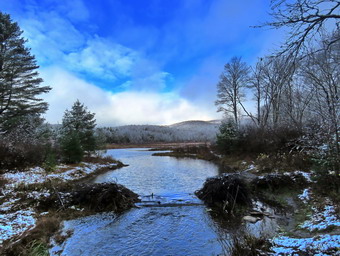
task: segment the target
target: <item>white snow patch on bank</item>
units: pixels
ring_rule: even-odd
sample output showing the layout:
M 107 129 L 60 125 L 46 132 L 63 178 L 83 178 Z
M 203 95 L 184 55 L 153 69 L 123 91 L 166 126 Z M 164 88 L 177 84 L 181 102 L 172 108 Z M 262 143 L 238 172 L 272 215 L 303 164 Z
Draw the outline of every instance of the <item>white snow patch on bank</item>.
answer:
M 340 255 L 339 249 L 340 247 L 340 235 L 333 235 L 325 234 L 327 235 L 322 235 L 309 238 L 292 238 L 285 236 L 281 236 L 276 238 L 272 241 L 274 245 L 271 249 L 274 251 L 274 255 Z
M 310 188 L 305 188 L 307 189 L 304 189 L 303 193 L 299 195 L 298 194 L 298 198 L 304 202 L 305 203 L 307 203 L 310 199 Z
M 295 171 L 294 174 L 299 174 L 303 176 L 307 181 L 307 182 L 311 183 L 313 182 L 311 178 L 311 173 L 300 171 Z
M 113 163 L 111 164 L 101 164 L 85 163 L 81 163 L 80 166 L 75 167 L 70 169 L 63 172 L 47 173 L 43 168 L 39 167 L 32 168 L 27 171 L 14 171 L 5 173 L 2 177 L 10 181 L 9 186 L 14 187 L 18 186 L 19 184 L 23 184 L 27 185 L 37 183 L 41 183 L 45 182 L 50 179 L 58 179 L 66 181 L 74 180 L 79 179 L 88 175 L 100 168 L 109 167 L 114 167 L 118 164 Z M 69 167 L 62 165 L 64 166 L 58 166 L 57 169 L 64 169 Z
M 54 173 L 48 173 L 43 168 L 39 167 L 32 168 L 26 171 L 9 171 L 1 176 L 9 182 L 0 188 L 1 196 L 0 198 L 7 198 L 0 206 L 0 245 L 5 241 L 34 227 L 36 222 L 34 218 L 35 214 L 33 210 L 21 210 L 13 212 L 13 208 L 17 206 L 20 196 L 14 189 L 17 188 L 21 185 L 28 185 L 38 183 L 43 183 L 49 180 L 58 179 L 64 181 L 76 180 L 84 177 L 92 173 L 101 168 L 112 168 L 118 165 L 115 163 L 100 164 L 88 163 L 81 163 L 80 166 L 74 167 L 63 165 L 58 165 Z M 46 189 L 39 191 L 33 191 L 27 192 L 27 198 L 40 199 L 50 195 L 50 191 Z
M 33 211 L 29 209 L 27 210 L 21 210 L 14 213 L 0 214 L 0 244 L 1 244 L 6 240 L 16 235 L 18 235 L 22 233 L 27 230 L 32 229 L 35 225 L 34 211 Z
M 304 228 L 310 231 L 318 231 L 327 229 L 330 226 L 340 227 L 340 221 L 338 217 L 336 216 L 336 212 L 334 206 L 330 205 L 326 205 L 328 206 L 325 206 L 323 211 L 319 211 L 314 207 L 312 207 L 314 213 L 313 214 L 311 218 L 311 220 L 306 221 L 299 227 Z
M 312 174 L 307 172 L 299 171 L 296 171 L 292 172 L 284 172 L 283 174 L 286 176 L 293 176 L 293 180 L 295 178 L 294 175 L 301 175 L 305 178 L 308 183 L 312 183 L 313 182 L 311 178 L 311 176 Z
M 18 198 L 16 198 L 5 202 L 1 205 L 0 206 L 0 212 L 5 212 L 10 211 L 15 204 L 15 203 L 21 199 Z

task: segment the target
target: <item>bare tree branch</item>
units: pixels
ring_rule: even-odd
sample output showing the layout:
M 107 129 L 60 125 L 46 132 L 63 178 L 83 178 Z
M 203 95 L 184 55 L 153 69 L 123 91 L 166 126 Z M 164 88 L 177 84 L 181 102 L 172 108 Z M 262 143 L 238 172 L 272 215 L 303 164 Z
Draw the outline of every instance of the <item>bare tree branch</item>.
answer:
M 317 38 L 317 36 L 327 30 L 331 21 L 338 31 L 339 30 L 340 24 L 340 1 L 336 0 L 295 0 L 293 3 L 286 0 L 271 0 L 271 7 L 272 10 L 271 15 L 275 21 L 265 23 L 255 27 L 269 27 L 277 29 L 286 27 L 290 29 L 288 37 L 277 54 L 279 55 L 288 54 L 295 57 L 303 52 L 308 48 L 308 44 Z M 339 37 L 329 42 L 330 45 L 340 40 Z

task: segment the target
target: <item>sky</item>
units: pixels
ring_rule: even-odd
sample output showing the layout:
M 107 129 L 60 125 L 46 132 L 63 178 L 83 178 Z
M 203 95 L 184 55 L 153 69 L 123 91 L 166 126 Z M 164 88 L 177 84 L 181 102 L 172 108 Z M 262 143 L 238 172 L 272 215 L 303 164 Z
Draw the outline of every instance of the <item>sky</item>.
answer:
M 239 56 L 250 65 L 254 64 L 258 58 L 267 54 L 279 44 L 277 30 L 257 29 L 250 27 L 270 19 L 269 14 L 269 0 L 95 0 L 0 0 L 0 10 L 11 15 L 12 20 L 17 22 L 23 31 L 23 36 L 28 40 L 27 45 L 35 56 L 38 64 L 40 76 L 44 79 L 44 84 L 51 86 L 52 90 L 42 97 L 49 103 L 49 109 L 44 116 L 49 123 L 61 123 L 64 111 L 70 108 L 78 98 L 90 111 L 95 113 L 98 126 L 115 126 L 129 124 L 170 124 L 187 120 L 206 120 L 221 119 L 223 114 L 215 112 L 216 86 L 224 65 L 234 56 Z

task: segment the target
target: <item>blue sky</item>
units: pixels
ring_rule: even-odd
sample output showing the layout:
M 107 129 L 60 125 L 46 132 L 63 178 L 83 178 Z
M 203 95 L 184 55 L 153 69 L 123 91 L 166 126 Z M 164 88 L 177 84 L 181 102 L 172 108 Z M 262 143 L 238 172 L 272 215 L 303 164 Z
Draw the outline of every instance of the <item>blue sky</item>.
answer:
M 86 0 L 0 0 L 0 10 L 10 14 L 13 20 L 18 22 L 28 40 L 27 44 L 36 57 L 44 83 L 49 85 L 54 89 L 44 98 L 51 104 L 46 116 L 47 121 L 54 123 L 61 122 L 63 113 L 77 99 L 84 103 L 96 116 L 98 125 L 144 124 L 169 124 L 180 121 L 198 119 L 205 120 L 221 118 L 214 105 L 216 94 L 216 83 L 225 63 L 233 56 L 242 56 L 243 60 L 251 64 L 278 45 L 278 31 L 256 29 L 249 27 L 269 19 L 269 1 L 259 0 L 101 0 L 94 1 Z

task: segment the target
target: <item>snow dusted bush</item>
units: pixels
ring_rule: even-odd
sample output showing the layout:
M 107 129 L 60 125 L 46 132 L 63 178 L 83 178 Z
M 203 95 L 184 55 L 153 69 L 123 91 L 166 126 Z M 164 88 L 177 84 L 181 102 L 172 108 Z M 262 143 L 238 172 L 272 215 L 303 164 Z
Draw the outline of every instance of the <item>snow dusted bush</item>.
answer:
M 51 132 L 49 128 L 38 115 L 31 115 L 16 121 L 17 122 L 16 126 L 6 133 L 1 135 L 0 146 L 0 169 L 11 169 L 24 168 L 36 165 L 40 165 L 44 162 L 52 144 L 51 137 Z

